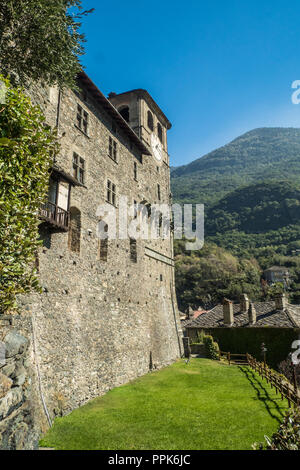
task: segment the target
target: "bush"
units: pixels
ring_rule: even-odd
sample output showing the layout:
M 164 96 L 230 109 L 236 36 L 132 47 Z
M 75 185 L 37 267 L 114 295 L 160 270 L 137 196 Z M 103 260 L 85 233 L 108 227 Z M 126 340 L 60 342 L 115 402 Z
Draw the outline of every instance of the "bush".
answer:
M 49 173 L 54 153 L 57 149 L 57 142 L 54 134 L 50 127 L 46 125 L 44 117 L 38 107 L 33 106 L 29 98 L 18 89 L 11 88 L 9 81 L 0 76 L 0 81 L 6 84 L 6 92 L 4 103 L 0 105 L 0 313 L 13 309 L 16 305 L 16 295 L 28 292 L 34 288 L 38 288 L 35 265 L 36 253 L 39 245 L 38 236 L 38 212 L 41 204 L 45 201 L 49 179 Z
M 286 415 L 283 422 L 278 431 L 269 439 L 266 435 L 265 437 L 267 444 L 259 443 L 261 444 L 254 444 L 253 448 L 256 450 L 260 449 L 273 450 L 300 450 L 300 409 L 299 408 L 295 409 L 290 409 Z
M 282 374 L 287 378 L 289 382 L 293 384 L 294 383 L 294 379 L 292 367 L 290 358 L 287 358 L 287 359 L 283 361 L 279 364 L 278 368 L 281 374 Z M 300 365 L 299 363 L 296 367 L 295 365 L 295 370 L 296 380 L 299 387 L 300 385 Z
M 206 336 L 204 336 L 203 341 L 205 348 L 208 359 L 209 358 L 213 360 L 219 360 L 219 348 L 218 343 L 214 342 L 213 337 L 208 335 Z

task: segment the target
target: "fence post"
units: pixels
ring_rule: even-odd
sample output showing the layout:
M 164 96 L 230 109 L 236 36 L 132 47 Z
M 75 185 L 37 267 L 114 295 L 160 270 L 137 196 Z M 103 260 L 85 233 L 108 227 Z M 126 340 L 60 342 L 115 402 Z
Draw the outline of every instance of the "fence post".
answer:
M 227 355 L 227 357 L 229 365 L 231 365 L 231 361 L 230 352 L 228 352 Z

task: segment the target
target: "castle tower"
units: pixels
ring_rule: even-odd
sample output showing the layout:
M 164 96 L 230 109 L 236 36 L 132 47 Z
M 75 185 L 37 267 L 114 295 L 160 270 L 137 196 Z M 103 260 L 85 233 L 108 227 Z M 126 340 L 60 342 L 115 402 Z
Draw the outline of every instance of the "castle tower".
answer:
M 119 94 L 109 93 L 109 100 L 139 137 L 150 149 L 158 164 L 165 163 L 169 165 L 167 137 L 167 131 L 171 128 L 171 124 L 163 112 L 147 91 L 143 89 L 134 90 Z

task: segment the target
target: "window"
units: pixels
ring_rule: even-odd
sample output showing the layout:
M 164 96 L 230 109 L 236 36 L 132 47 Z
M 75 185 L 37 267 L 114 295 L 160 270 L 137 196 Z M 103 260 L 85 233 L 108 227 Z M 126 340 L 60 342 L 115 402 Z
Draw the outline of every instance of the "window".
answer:
M 114 184 L 109 180 L 107 182 L 107 201 L 115 206 L 116 204 L 116 185 Z
M 137 164 L 138 163 L 134 162 L 134 179 L 137 180 Z
M 154 130 L 153 117 L 152 113 L 149 111 L 148 110 L 147 117 L 147 123 L 150 130 L 152 131 Z
M 108 256 L 108 238 L 98 239 L 98 259 L 104 262 L 107 262 Z M 104 232 L 108 232 L 108 225 L 106 224 L 104 228 Z
M 160 280 L 162 283 L 163 279 L 163 275 L 160 275 Z
M 158 221 L 158 237 L 160 238 L 162 235 L 163 218 L 163 217 L 161 213 L 160 213 Z
M 117 142 L 110 137 L 109 138 L 109 155 L 116 163 L 117 159 Z
M 160 186 L 161 185 L 157 184 L 157 189 L 158 199 L 160 202 L 161 198 L 161 191 Z
M 129 108 L 128 106 L 124 106 L 120 108 L 119 107 L 119 112 L 124 119 L 125 121 L 129 123 L 130 119 Z
M 133 218 L 136 219 L 137 219 L 138 215 L 138 207 L 137 202 L 138 201 L 134 200 L 134 214 Z
M 81 231 L 81 212 L 75 207 L 71 207 L 70 212 L 70 224 L 69 235 L 68 244 L 69 248 L 71 251 L 76 253 L 80 253 Z
M 158 123 L 157 126 L 157 131 L 158 137 L 161 143 L 163 143 L 163 136 L 162 127 L 160 123 Z
M 130 238 L 130 257 L 131 261 L 137 263 L 137 244 L 135 239 Z
M 88 126 L 89 116 L 87 112 L 83 110 L 83 109 L 78 103 L 77 110 L 77 124 L 78 128 L 84 132 L 86 134 L 88 134 Z
M 74 152 L 73 155 L 73 177 L 82 184 L 86 183 L 85 182 L 85 163 L 84 159 Z

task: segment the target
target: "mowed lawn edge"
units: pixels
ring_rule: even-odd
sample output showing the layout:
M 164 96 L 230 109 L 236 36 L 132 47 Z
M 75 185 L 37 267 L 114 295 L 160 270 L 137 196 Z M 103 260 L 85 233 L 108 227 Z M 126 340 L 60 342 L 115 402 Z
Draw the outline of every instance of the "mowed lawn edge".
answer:
M 57 418 L 53 426 L 42 439 L 40 445 L 61 450 L 250 450 L 254 442 L 264 441 L 264 435 L 271 435 L 277 430 L 288 407 L 286 400 L 282 400 L 269 385 L 248 367 L 230 366 L 219 362 L 206 359 L 192 359 L 188 365 L 184 360 L 179 360 L 172 365 L 156 372 L 152 372 L 127 384 L 112 390 L 103 396 L 92 400 L 63 418 Z

